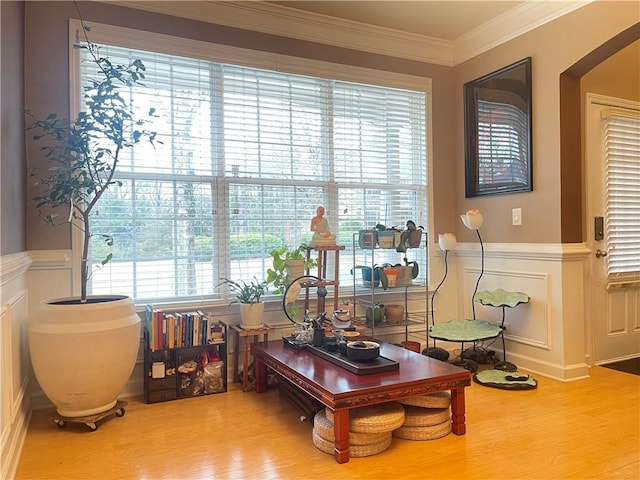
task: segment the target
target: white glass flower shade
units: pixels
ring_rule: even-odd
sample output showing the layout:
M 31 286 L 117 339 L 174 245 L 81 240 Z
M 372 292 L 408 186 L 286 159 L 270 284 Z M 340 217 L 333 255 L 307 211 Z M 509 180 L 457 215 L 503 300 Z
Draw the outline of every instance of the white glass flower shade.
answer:
M 461 214 L 460 217 L 463 223 L 468 229 L 473 230 L 478 230 L 482 225 L 483 221 L 483 217 L 479 210 L 475 209 L 470 209 L 465 214 Z
M 439 234 L 438 240 L 439 246 L 443 251 L 447 251 L 452 250 L 456 247 L 457 243 L 456 236 L 452 233 L 445 233 L 443 234 Z

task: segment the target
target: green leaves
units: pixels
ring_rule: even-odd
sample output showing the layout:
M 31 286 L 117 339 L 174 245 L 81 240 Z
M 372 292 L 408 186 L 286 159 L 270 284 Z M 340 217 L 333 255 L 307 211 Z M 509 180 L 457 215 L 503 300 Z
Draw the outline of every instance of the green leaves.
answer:
M 236 281 L 225 278 L 221 278 L 222 282 L 219 283 L 218 286 L 227 285 L 230 291 L 235 295 L 235 299 L 230 303 L 242 303 L 247 304 L 256 303 L 260 303 L 262 296 L 266 293 L 267 289 L 266 282 L 259 282 L 254 276 L 254 280 L 249 283 L 242 281 Z
M 317 266 L 317 261 L 312 258 L 307 259 L 307 244 L 302 243 L 296 247 L 290 248 L 286 246 L 279 249 L 275 249 L 270 252 L 272 259 L 272 268 L 268 268 L 266 281 L 268 285 L 273 285 L 274 289 L 272 293 L 277 294 L 284 293 L 285 289 L 288 284 L 287 263 L 288 260 L 305 260 L 304 269 L 308 270 Z
M 36 142 L 42 142 L 41 152 L 51 165 L 45 175 L 34 171 L 31 175 L 41 192 L 36 198 L 37 208 L 52 209 L 63 207 L 72 211 L 59 217 L 48 212 L 41 215 L 47 224 L 54 225 L 77 219 L 84 236 L 82 252 L 81 278 L 82 298 L 86 300 L 86 285 L 89 277 L 87 258 L 91 234 L 90 223 L 92 211 L 103 194 L 111 185 L 122 185 L 114 178 L 122 151 L 145 139 L 154 144 L 156 133 L 143 129 L 148 119 L 137 118 L 126 99 L 130 85 L 142 85 L 139 81 L 144 78 L 145 65 L 138 58 L 125 65 L 114 64 L 106 57 L 100 55 L 98 46 L 89 42 L 86 33 L 91 29 L 83 24 L 87 44 L 73 46 L 89 53 L 89 62 L 93 62 L 98 71 L 83 89 L 85 108 L 73 119 L 60 118 L 56 113 L 50 113 L 43 119 L 36 118 L 30 111 L 25 112 L 33 124 L 27 129 L 33 131 L 32 139 Z M 113 237 L 108 234 L 98 234 L 104 237 L 107 246 L 113 246 Z M 100 263 L 104 265 L 112 260 L 110 252 Z M 149 109 L 149 120 L 155 113 L 155 109 Z

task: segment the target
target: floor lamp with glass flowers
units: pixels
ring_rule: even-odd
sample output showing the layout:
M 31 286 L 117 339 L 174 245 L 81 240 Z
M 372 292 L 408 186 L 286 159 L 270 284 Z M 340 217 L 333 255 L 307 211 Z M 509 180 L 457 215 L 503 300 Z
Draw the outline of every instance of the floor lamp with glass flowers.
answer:
M 435 298 L 440 288 L 446 280 L 448 272 L 448 253 L 456 247 L 457 243 L 456 236 L 452 233 L 439 234 L 438 244 L 440 248 L 444 253 L 444 273 L 442 279 L 433 292 L 431 299 L 431 311 L 432 327 L 435 323 Z M 434 343 L 432 347 L 428 347 L 428 342 L 429 338 L 427 337 L 427 348 L 424 349 L 422 353 L 427 356 L 438 359 L 438 360 L 447 361 L 449 357 L 449 352 L 445 349 L 436 346 L 436 338 L 433 339 Z

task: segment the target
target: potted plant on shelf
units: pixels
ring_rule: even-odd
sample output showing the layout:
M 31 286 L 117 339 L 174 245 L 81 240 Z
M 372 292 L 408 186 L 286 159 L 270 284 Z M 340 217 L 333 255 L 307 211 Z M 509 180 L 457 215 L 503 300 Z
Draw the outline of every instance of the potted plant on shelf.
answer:
M 307 258 L 307 243 L 302 243 L 296 247 L 290 248 L 285 246 L 279 249 L 275 249 L 270 252 L 272 259 L 272 268 L 267 269 L 267 274 L 266 283 L 273 286 L 272 294 L 282 294 L 292 280 L 305 274 L 305 272 L 317 265 L 317 260 L 311 258 Z
M 96 204 L 108 188 L 118 183 L 115 176 L 121 152 L 144 139 L 154 143 L 155 133 L 142 129 L 145 120 L 135 118 L 131 107 L 120 93 L 120 88 L 138 84 L 144 77 L 145 67 L 139 59 L 127 65 L 115 65 L 99 53 L 98 46 L 89 42 L 86 32 L 90 29 L 83 25 L 86 43 L 75 47 L 87 51 L 97 70 L 96 76 L 84 90 L 85 107 L 74 120 L 64 119 L 53 113 L 40 120 L 28 111 L 27 116 L 34 122 L 28 129 L 34 132 L 33 140 L 42 144 L 41 151 L 51 164 L 46 176 L 33 173 L 42 192 L 35 200 L 39 213 L 48 225 L 68 223 L 82 232 L 83 238 L 80 255 L 80 296 L 46 301 L 32 318 L 29 330 L 30 354 L 35 375 L 44 393 L 56 407 L 58 414 L 65 417 L 85 417 L 111 411 L 115 406 L 119 395 L 131 376 L 138 355 L 140 336 L 140 318 L 136 313 L 133 298 L 117 295 L 87 296 L 87 283 L 90 276 L 88 251 L 91 238 L 100 236 L 111 246 L 114 239 L 107 233 L 92 233 L 90 226 Z M 61 222 L 52 209 L 62 209 Z M 111 260 L 110 254 L 102 262 L 102 266 Z
M 223 281 L 217 286 L 223 285 L 227 285 L 230 291 L 235 297 L 229 304 L 240 303 L 241 326 L 246 329 L 256 329 L 262 327 L 263 323 L 264 306 L 263 297 L 267 291 L 267 283 L 264 281 L 260 282 L 254 276 L 254 280 L 248 283 L 242 280 L 236 281 L 225 278 L 220 279 Z
M 400 230 L 394 226 L 388 227 L 383 224 L 379 223 L 375 227 L 377 234 L 377 242 L 380 248 L 389 249 L 395 247 L 397 242 L 396 239 L 400 234 Z
M 419 247 L 422 239 L 422 235 L 424 227 L 416 225 L 414 221 L 408 220 L 406 223 L 406 229 L 400 233 L 400 239 L 396 248 L 396 252 L 405 252 L 409 248 L 415 248 Z

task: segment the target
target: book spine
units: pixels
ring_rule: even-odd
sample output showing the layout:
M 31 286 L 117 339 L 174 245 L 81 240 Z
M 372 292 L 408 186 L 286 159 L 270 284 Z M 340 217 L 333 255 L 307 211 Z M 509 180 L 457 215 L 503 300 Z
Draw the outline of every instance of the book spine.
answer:
M 199 336 L 200 324 L 201 319 L 198 313 L 194 311 L 193 316 L 193 345 L 196 346 L 200 346 L 201 344 Z
M 208 318 L 207 316 L 203 314 L 201 318 L 202 318 L 201 342 L 202 345 L 207 345 L 209 340 L 208 336 L 209 336 L 208 332 L 209 332 Z
M 147 348 L 153 351 L 152 329 L 153 309 L 152 305 L 148 304 L 145 307 L 145 324 L 144 322 L 145 335 L 147 344 Z
M 162 320 L 161 318 L 162 324 L 162 349 L 164 349 L 168 348 L 168 334 L 167 323 L 167 319 L 166 315 L 162 315 Z

